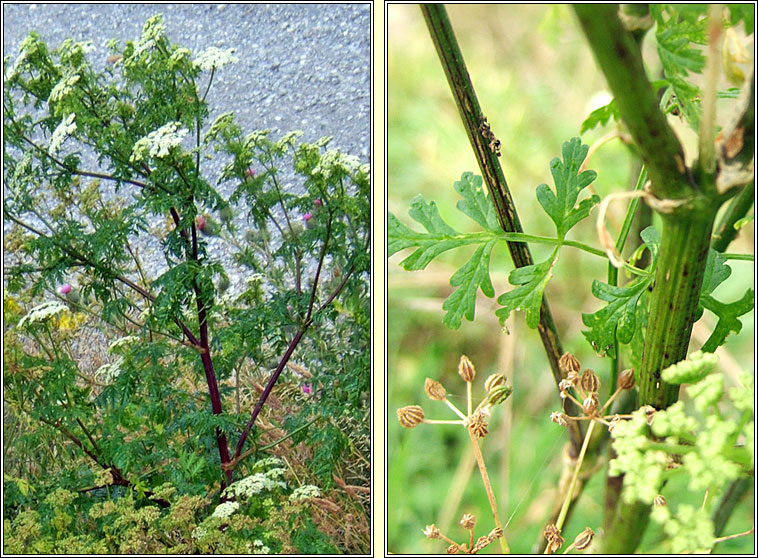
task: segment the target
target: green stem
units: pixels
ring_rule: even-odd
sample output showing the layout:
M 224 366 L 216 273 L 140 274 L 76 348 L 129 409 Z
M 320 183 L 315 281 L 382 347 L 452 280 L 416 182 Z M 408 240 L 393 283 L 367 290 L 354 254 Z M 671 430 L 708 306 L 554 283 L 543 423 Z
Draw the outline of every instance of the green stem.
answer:
M 505 232 L 524 232 L 496 152 L 490 148 L 490 142 L 479 130 L 480 125 L 485 119 L 444 5 L 440 4 L 421 4 L 421 9 L 457 106 L 460 115 L 495 208 L 500 226 Z M 560 344 L 558 332 L 546 299 L 543 295 L 538 330 L 557 386 L 563 378 L 558 362 L 563 352 Z M 534 263 L 527 245 L 522 242 L 508 242 L 508 247 L 515 267 L 523 267 Z M 569 430 L 575 455 L 578 451 L 582 440 L 581 429 L 577 423 L 571 423 Z M 571 404 L 565 411 L 574 414 L 579 411 Z
M 723 533 L 729 518 L 740 500 L 754 483 L 754 479 L 750 477 L 742 477 L 731 482 L 722 495 L 712 515 L 712 519 L 714 526 L 714 534 L 717 538 Z M 711 549 L 711 553 L 715 553 L 716 545 Z
M 318 417 L 312 419 L 305 424 L 299 427 L 291 432 L 285 436 L 267 445 L 260 448 L 255 449 L 260 452 L 270 449 L 283 442 L 290 438 L 299 432 L 307 428 L 316 421 Z
M 671 198 L 676 199 L 687 197 L 692 191 L 690 176 L 684 164 L 685 158 L 683 149 L 659 107 L 659 101 L 647 77 L 640 49 L 634 37 L 624 27 L 618 16 L 618 4 L 575 4 L 573 7 L 587 39 L 612 91 L 620 114 L 636 144 L 651 180 L 651 191 L 659 199 Z
M 703 212 L 699 215 L 694 210 L 687 219 L 683 216 L 663 220 L 660 251 L 658 259 L 654 287 L 650 302 L 648 324 L 642 358 L 639 389 L 640 405 L 651 405 L 657 409 L 666 408 L 678 399 L 679 385 L 664 383 L 659 373 L 668 366 L 686 358 L 686 353 L 698 305 L 714 215 L 714 211 L 703 208 Z
M 619 254 L 623 253 L 623 249 L 632 226 L 635 215 L 639 206 L 640 198 L 636 197 L 630 203 L 615 246 Z M 618 372 L 618 342 L 614 333 L 613 342 L 613 352 L 615 357 L 611 358 L 610 368 L 609 391 L 609 397 L 613 394 L 616 388 Z M 609 262 L 608 269 L 608 284 L 612 286 L 618 286 L 618 269 L 613 264 Z M 641 190 L 647 178 L 647 173 L 643 166 L 638 176 L 634 191 Z
M 510 551 L 497 507 L 497 504 L 492 489 L 487 470 L 478 440 L 477 436 L 472 430 L 467 429 L 469 434 L 477 463 L 480 471 L 492 512 L 496 527 L 500 529 L 503 534 L 499 538 L 500 547 L 503 554 L 509 554 Z
M 659 374 L 663 368 L 685 358 L 699 299 L 714 217 L 721 200 L 704 194 L 713 191 L 714 176 L 700 172 L 697 186 L 691 171 L 685 167 L 683 149 L 658 106 L 658 101 L 646 75 L 640 50 L 631 34 L 625 30 L 617 14 L 618 5 L 582 5 L 573 6 L 587 39 L 612 91 L 620 113 L 632 136 L 651 179 L 651 199 L 647 201 L 663 216 L 663 226 L 654 286 L 649 305 L 649 313 L 640 373 L 639 402 L 662 410 L 678 399 L 679 386 L 663 382 Z M 603 552 L 611 554 L 628 554 L 634 552 L 645 531 L 649 518 L 650 506 L 638 504 L 618 509 L 615 522 L 605 534 Z
M 711 247 L 720 252 L 724 252 L 736 236 L 738 231 L 734 227 L 735 223 L 746 215 L 754 203 L 755 189 L 755 180 L 745 187 L 732 201 L 721 218 L 715 229 L 711 242 Z
M 575 468 L 563 505 L 556 523 L 556 527 L 560 530 L 562 529 L 568 510 L 569 505 L 572 499 L 579 473 L 581 469 L 586 451 L 596 422 L 595 421 L 591 421 L 586 433 Z

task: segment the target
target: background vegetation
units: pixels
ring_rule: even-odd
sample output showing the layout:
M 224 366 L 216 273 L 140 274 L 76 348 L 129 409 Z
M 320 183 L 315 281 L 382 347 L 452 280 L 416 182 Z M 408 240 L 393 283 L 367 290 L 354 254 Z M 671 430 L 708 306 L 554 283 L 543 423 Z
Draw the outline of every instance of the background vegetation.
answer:
M 498 371 L 507 374 L 515 393 L 494 415 L 491 434 L 483 445 L 512 553 L 530 552 L 539 538 L 556 496 L 566 432 L 548 420 L 558 405 L 555 387 L 537 331 L 527 329 L 521 312 L 508 319 L 506 336 L 494 315 L 495 301 L 480 296 L 475 322 L 464 321 L 459 331 L 449 330 L 442 325 L 442 303 L 450 292 L 449 278 L 472 254 L 474 247 L 450 251 L 437 258 L 423 272 L 407 273 L 397 265 L 407 253 L 396 254 L 389 261 L 388 348 L 388 543 L 391 552 L 438 552 L 440 543 L 423 537 L 424 526 L 435 522 L 444 533 L 464 535 L 456 521 L 466 511 L 485 521 L 489 508 L 464 429 L 426 425 L 410 430 L 402 429 L 393 416 L 396 407 L 422 403 L 429 418 L 454 418 L 442 405 L 425 405 L 424 377 L 438 379 L 463 403 L 466 389 L 455 371 L 460 354 L 472 359 L 481 378 Z M 560 153 L 561 143 L 578 133 L 587 114 L 608 102 L 607 88 L 569 6 L 448 6 L 448 11 L 484 112 L 496 136 L 502 141 L 502 164 L 526 233 L 551 235 L 551 222 L 543 215 L 533 192 L 539 183 L 552 184 L 548 162 Z M 465 170 L 480 173 L 418 6 L 390 5 L 388 15 L 388 209 L 406 223 L 410 200 L 418 194 L 435 201 L 444 220 L 466 231 L 455 207 L 458 197 L 451 186 Z M 607 365 L 593 353 L 582 335 L 581 313 L 597 311 L 599 303 L 589 291 L 593 279 L 605 279 L 608 262 L 576 250 L 563 249 L 546 292 L 564 347 L 607 381 Z M 601 196 L 627 188 L 634 178 L 627 148 L 615 139 L 594 153 L 588 167 L 600 172 L 592 188 Z M 754 313 L 742 317 L 743 331 L 717 352 L 728 379 L 741 370 L 753 370 Z M 567 542 L 586 526 L 602 526 L 603 475 L 594 476 L 565 530 Z M 732 279 L 715 293 L 728 300 L 738 299 L 754 281 L 753 262 L 730 261 Z M 506 290 L 512 265 L 504 243 L 493 251 L 491 274 L 497 295 Z M 754 522 L 751 490 L 733 515 L 725 533 L 745 532 Z M 708 311 L 695 326 L 691 351 L 700 347 L 715 323 Z M 753 224 L 742 230 L 728 251 L 753 253 Z M 597 246 L 592 218 L 574 228 L 571 237 Z M 695 135 L 670 116 L 690 160 L 695 152 Z M 752 539 L 745 537 L 719 545 L 722 552 L 752 552 Z M 612 128 L 599 127 L 582 135 L 583 143 L 594 144 Z M 531 245 L 536 262 L 545 257 L 551 247 Z M 663 535 L 651 527 L 642 546 L 652 544 Z M 620 224 L 625 208 L 621 203 L 609 220 Z M 642 48 L 647 61 L 652 47 L 649 36 Z

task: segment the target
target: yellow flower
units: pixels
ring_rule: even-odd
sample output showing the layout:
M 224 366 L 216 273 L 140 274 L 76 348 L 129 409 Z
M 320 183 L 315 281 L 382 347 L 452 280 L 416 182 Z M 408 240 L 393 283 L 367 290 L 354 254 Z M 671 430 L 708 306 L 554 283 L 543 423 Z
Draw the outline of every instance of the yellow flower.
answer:
M 22 313 L 21 307 L 19 306 L 14 298 L 10 296 L 6 296 L 4 300 L 4 318 L 7 319 L 11 315 L 18 315 Z
M 86 315 L 83 313 L 73 313 L 69 311 L 65 311 L 59 318 L 58 325 L 59 330 L 63 332 L 76 330 L 83 324 L 86 319 Z

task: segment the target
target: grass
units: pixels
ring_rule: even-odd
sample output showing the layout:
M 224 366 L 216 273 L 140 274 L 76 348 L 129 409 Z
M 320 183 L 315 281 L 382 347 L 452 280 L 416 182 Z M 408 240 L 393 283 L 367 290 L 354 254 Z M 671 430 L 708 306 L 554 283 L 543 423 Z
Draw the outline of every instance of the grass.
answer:
M 495 409 L 490 430 L 482 445 L 512 553 L 531 553 L 556 497 L 566 433 L 549 420 L 549 413 L 561 407 L 537 333 L 526 328 L 522 314 L 513 315 L 507 324 L 510 335 L 505 335 L 493 313 L 497 303 L 480 295 L 475 323 L 464 321 L 459 331 L 448 331 L 442 324 L 442 302 L 451 291 L 449 278 L 474 250 L 467 248 L 447 252 L 422 272 L 406 273 L 398 265 L 406 254 L 393 255 L 388 264 L 388 551 L 399 553 L 444 553 L 444 543 L 424 539 L 423 527 L 435 522 L 444 533 L 462 542 L 467 533 L 456 523 L 466 511 L 478 517 L 476 536 L 486 535 L 494 525 L 465 430 L 455 426 L 421 425 L 412 430 L 402 429 L 395 419 L 395 408 L 419 403 L 429 418 L 455 418 L 443 404 L 428 400 L 422 388 L 425 376 L 438 380 L 465 406 L 465 386 L 456 373 L 458 358 L 465 353 L 476 365 L 475 399 L 483 393 L 483 381 L 490 373 L 505 372 L 515 392 L 506 404 Z M 603 93 L 606 87 L 568 6 L 516 5 L 456 6 L 447 7 L 481 103 L 494 132 L 503 144 L 501 162 L 524 227 L 531 234 L 552 234 L 552 225 L 533 195 L 538 183 L 553 185 L 548 162 L 560 153 L 561 143 L 578 134 L 582 122 L 593 108 L 592 98 Z M 454 206 L 458 199 L 451 185 L 465 171 L 479 172 L 418 6 L 392 5 L 388 6 L 388 207 L 407 225 L 409 201 L 418 194 L 437 202 L 441 215 L 454 227 L 467 228 Z M 546 291 L 565 350 L 573 351 L 584 366 L 595 369 L 603 383 L 608 377 L 608 363 L 593 353 L 582 335 L 581 313 L 600 308 L 590 291 L 592 279 L 606 280 L 607 263 L 602 259 L 565 247 Z M 595 190 L 600 196 L 627 188 L 631 160 L 626 148 L 616 139 L 597 151 L 589 166 L 599 172 Z M 588 525 L 597 530 L 602 524 L 604 477 L 602 470 L 591 479 L 563 533 L 568 543 Z M 741 334 L 732 336 L 720 363 L 731 370 L 752 369 L 753 314 L 745 316 Z M 753 281 L 753 262 L 731 262 L 733 276 L 715 292 L 716 299 L 736 300 Z M 497 296 L 508 289 L 507 274 L 513 268 L 505 246 L 496 247 L 492 259 L 492 276 Z M 744 498 L 724 534 L 746 531 L 754 521 L 752 492 Z M 707 313 L 696 327 L 691 350 L 699 348 L 716 321 Z M 592 218 L 578 225 L 570 237 L 597 246 Z M 752 224 L 740 234 L 728 252 L 753 253 Z M 722 552 L 751 551 L 752 541 L 744 538 L 722 543 Z M 582 141 L 591 144 L 613 128 L 609 126 L 586 133 Z M 610 215 L 620 223 L 625 205 L 612 206 Z M 662 533 L 651 527 L 644 541 L 654 544 Z M 537 261 L 550 247 L 531 245 Z M 646 53 L 655 46 L 645 42 Z M 484 552 L 497 552 L 496 544 Z

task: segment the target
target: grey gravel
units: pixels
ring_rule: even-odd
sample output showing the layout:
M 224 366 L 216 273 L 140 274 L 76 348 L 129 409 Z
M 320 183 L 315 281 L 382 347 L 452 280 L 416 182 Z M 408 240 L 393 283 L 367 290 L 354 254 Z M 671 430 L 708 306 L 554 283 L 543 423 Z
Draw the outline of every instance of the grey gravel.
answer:
M 30 31 L 35 31 L 54 49 L 68 37 L 80 41 L 91 40 L 97 49 L 89 57 L 104 61 L 108 54 L 105 45 L 109 39 L 138 40 L 145 20 L 157 13 L 163 13 L 169 39 L 196 52 L 211 46 L 237 49 L 238 63 L 223 68 L 214 80 L 209 100 L 216 113 L 235 111 L 244 130 L 270 128 L 275 132 L 287 132 L 297 128 L 305 132 L 304 141 L 313 141 L 325 135 L 335 136 L 332 145 L 367 162 L 370 154 L 370 4 L 122 4 L 3 4 L 3 56 L 17 56 L 20 43 Z
M 170 41 L 196 52 L 209 47 L 235 48 L 239 62 L 223 67 L 216 75 L 208 100 L 211 111 L 208 123 L 223 112 L 234 111 L 244 133 L 269 128 L 273 140 L 292 130 L 303 130 L 302 141 L 315 141 L 323 136 L 334 136 L 330 147 L 359 157 L 362 162 L 370 162 L 371 112 L 370 61 L 371 55 L 370 4 L 247 4 L 3 4 L 3 57 L 14 61 L 20 44 L 30 31 L 36 31 L 52 50 L 67 38 L 91 42 L 95 48 L 87 57 L 103 67 L 109 53 L 106 44 L 112 38 L 138 41 L 146 19 L 162 12 Z M 165 270 L 165 262 L 156 244 L 143 246 L 140 252 L 153 276 Z M 241 289 L 243 270 L 234 265 L 229 254 L 216 252 L 232 278 L 232 292 Z M 222 165 L 221 161 L 202 162 L 203 173 L 214 184 Z M 208 247 L 223 249 L 219 240 L 211 239 Z M 92 164 L 94 157 L 85 157 L 82 164 Z

